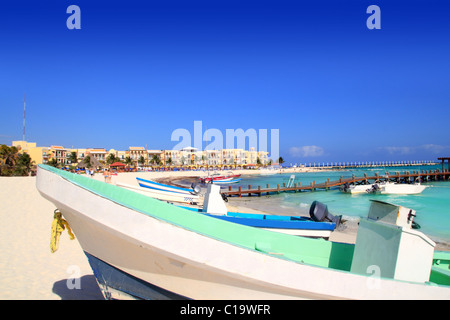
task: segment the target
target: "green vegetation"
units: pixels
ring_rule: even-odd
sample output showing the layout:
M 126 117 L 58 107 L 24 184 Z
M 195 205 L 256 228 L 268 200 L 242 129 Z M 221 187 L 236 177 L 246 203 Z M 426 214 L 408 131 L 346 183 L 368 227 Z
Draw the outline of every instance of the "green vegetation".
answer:
M 0 145 L 0 176 L 25 176 L 29 175 L 34 165 L 34 161 L 31 161 L 31 157 L 26 152 L 19 153 L 20 150 L 16 147 L 9 147 L 5 145 Z

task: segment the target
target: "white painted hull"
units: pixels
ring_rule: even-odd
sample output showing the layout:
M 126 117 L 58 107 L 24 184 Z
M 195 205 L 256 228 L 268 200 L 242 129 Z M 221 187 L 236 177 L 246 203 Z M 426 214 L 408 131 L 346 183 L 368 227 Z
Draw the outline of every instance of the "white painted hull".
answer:
M 241 178 L 233 179 L 229 178 L 231 179 L 215 180 L 214 180 L 213 184 L 228 184 L 237 183 L 241 181 L 242 180 Z
M 142 186 L 151 189 L 156 190 L 160 190 L 169 192 L 173 192 L 186 194 L 191 195 L 190 191 L 183 188 L 175 187 L 176 186 L 167 185 L 155 182 L 150 180 L 138 179 L 137 179 L 139 184 L 142 184 Z
M 291 235 L 296 236 L 308 237 L 319 238 L 323 238 L 327 239 L 331 236 L 331 231 L 327 230 L 317 230 L 297 229 L 291 229 L 271 228 L 262 228 L 269 231 L 270 231 L 282 233 Z
M 450 299 L 450 292 L 448 288 L 437 287 L 387 279 L 375 279 L 370 277 L 337 270 L 294 262 L 274 254 L 260 252 L 228 243 L 187 229 L 134 210 L 79 186 L 54 173 L 38 167 L 37 187 L 42 196 L 55 204 L 69 223 L 84 251 L 121 270 L 141 280 L 186 297 L 197 299 L 285 299 L 311 298 L 316 299 L 328 298 L 351 299 Z
M 202 204 L 204 199 L 197 195 L 187 194 L 181 193 L 177 193 L 169 191 L 158 190 L 129 185 L 121 183 L 116 183 L 117 186 L 148 196 L 159 200 L 173 202 L 185 203 L 189 204 L 193 203 Z
M 381 188 L 375 193 L 380 194 L 397 194 L 402 195 L 413 194 L 417 194 L 421 193 L 425 190 L 426 186 L 419 184 L 406 184 L 388 183 L 386 184 L 382 183 L 377 185 Z M 373 184 L 369 184 L 367 185 L 362 185 L 352 186 L 345 192 L 353 194 L 357 194 L 366 193 L 373 187 Z
M 421 193 L 425 190 L 426 186 L 419 184 L 401 184 L 387 183 L 389 184 L 385 184 L 381 185 L 381 194 L 417 194 Z

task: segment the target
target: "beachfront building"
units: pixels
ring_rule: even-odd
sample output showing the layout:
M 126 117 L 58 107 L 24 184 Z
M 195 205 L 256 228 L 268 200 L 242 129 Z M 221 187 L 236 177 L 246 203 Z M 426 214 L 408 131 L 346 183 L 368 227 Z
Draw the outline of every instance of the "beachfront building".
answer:
M 49 148 L 47 147 L 33 147 L 28 150 L 24 151 L 26 152 L 30 155 L 31 159 L 36 165 L 39 164 L 45 164 L 48 162 L 49 152 Z
M 72 152 L 76 152 L 78 161 L 82 160 L 87 156 L 88 152 L 89 149 L 84 148 L 81 148 L 77 149 L 72 149 Z
M 125 162 L 128 156 L 132 160 L 134 165 L 152 166 L 159 165 L 165 166 L 216 167 L 229 167 L 251 165 L 256 165 L 259 158 L 259 163 L 264 165 L 269 163 L 268 152 L 261 151 L 257 151 L 253 148 L 249 151 L 242 149 L 201 150 L 191 147 L 186 147 L 180 150 L 148 150 L 144 147 L 129 147 L 128 150 L 117 150 L 113 149 L 107 150 L 103 148 L 85 148 L 69 149 L 62 146 L 40 147 L 36 147 L 36 143 L 23 141 L 13 141 L 13 145 L 30 154 L 31 158 L 36 164 L 45 163 L 54 157 L 59 165 L 73 165 L 77 163 L 70 160 L 72 152 L 76 152 L 77 162 L 81 161 L 87 156 L 93 157 L 101 163 L 105 163 L 109 155 L 112 154 L 121 161 Z M 141 157 L 143 157 L 144 162 L 140 163 Z
M 268 152 L 266 151 L 257 151 L 253 148 L 251 148 L 250 151 L 245 151 L 245 164 L 250 165 L 248 164 L 260 164 L 265 165 L 269 163 Z M 259 163 L 258 162 L 259 159 Z
M 132 161 L 137 162 L 143 157 L 144 158 L 144 162 L 147 163 L 148 159 L 148 155 L 145 148 L 143 147 L 132 147 L 130 146 L 128 150 L 128 155 Z
M 204 155 L 206 158 L 206 164 L 209 166 L 218 166 L 222 164 L 222 151 L 220 150 L 206 150 L 204 151 Z
M 165 154 L 163 150 L 147 150 L 147 154 L 146 158 L 149 160 L 145 163 L 151 164 L 155 164 L 158 165 L 158 164 L 162 165 L 165 164 Z
M 181 165 L 181 151 L 179 150 L 163 150 L 162 153 L 164 157 L 163 164 L 164 165 L 169 165 L 176 166 Z
M 71 151 L 70 149 L 65 148 L 62 146 L 55 146 L 53 145 L 50 147 L 48 160 L 52 159 L 56 159 L 57 163 L 57 164 L 64 165 L 70 164 L 70 159 L 69 159 Z
M 86 155 L 90 155 L 88 156 L 93 157 L 96 159 L 100 162 L 105 162 L 106 160 L 107 155 L 108 155 L 105 149 L 103 148 L 91 148 L 86 150 Z
M 35 164 L 46 164 L 49 158 L 49 152 L 50 148 L 48 147 L 37 147 L 35 142 L 29 142 L 21 140 L 19 141 L 14 141 L 12 142 L 12 146 L 14 146 L 20 150 L 22 152 L 28 153 L 30 156 L 32 162 L 33 160 Z

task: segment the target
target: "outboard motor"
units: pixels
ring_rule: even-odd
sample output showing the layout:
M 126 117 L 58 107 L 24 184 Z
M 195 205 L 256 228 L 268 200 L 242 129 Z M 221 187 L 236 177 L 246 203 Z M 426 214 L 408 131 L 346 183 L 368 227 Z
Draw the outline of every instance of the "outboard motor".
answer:
M 381 189 L 378 184 L 376 184 L 376 183 L 372 185 L 372 187 L 367 189 L 366 192 L 369 193 L 376 193 L 380 191 Z
M 221 192 L 222 199 L 226 202 L 228 202 L 228 198 L 226 194 L 222 193 Z
M 344 192 L 348 192 L 348 191 L 350 188 L 350 186 L 348 182 L 344 183 L 346 184 L 341 185 L 339 189 L 340 189 L 340 191 Z
M 192 189 L 191 193 L 195 194 L 193 195 L 198 195 L 201 191 L 201 187 L 199 185 L 192 183 L 191 186 Z
M 315 201 L 311 204 L 310 211 L 309 213 L 312 220 L 318 222 L 333 222 L 335 223 L 335 227 L 336 229 L 339 225 L 341 221 L 342 216 L 334 216 L 328 212 L 327 206 L 321 202 Z

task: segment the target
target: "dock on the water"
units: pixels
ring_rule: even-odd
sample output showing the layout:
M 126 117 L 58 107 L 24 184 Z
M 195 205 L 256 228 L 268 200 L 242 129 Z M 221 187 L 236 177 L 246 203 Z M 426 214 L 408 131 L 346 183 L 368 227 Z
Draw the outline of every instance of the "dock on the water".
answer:
M 374 176 L 368 176 L 365 174 L 361 177 L 355 177 L 353 173 L 351 178 L 344 178 L 341 176 L 339 180 L 332 181 L 328 180 L 324 182 L 316 183 L 316 181 L 311 182 L 309 185 L 303 185 L 299 182 L 295 182 L 288 187 L 284 182 L 281 186 L 279 183 L 276 187 L 270 187 L 268 184 L 264 187 L 259 186 L 255 187 L 250 185 L 246 188 L 241 186 L 235 187 L 229 186 L 227 190 L 222 190 L 222 193 L 228 196 L 249 196 L 256 195 L 258 196 L 284 192 L 296 192 L 322 190 L 328 190 L 332 188 L 338 187 L 347 183 L 351 185 L 371 184 L 377 182 L 382 182 L 386 181 L 400 183 L 408 183 L 436 181 L 441 181 L 450 180 L 450 170 L 444 170 L 416 171 L 391 174 L 380 175 L 376 172 Z

